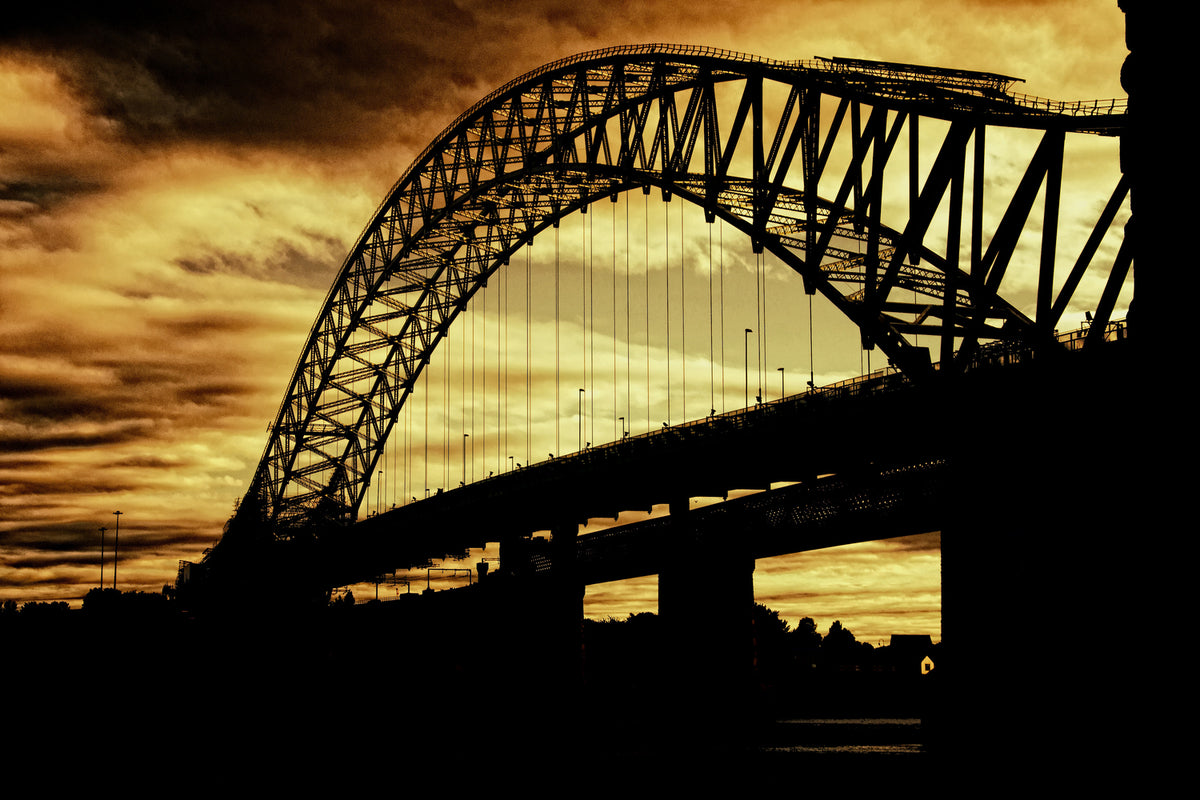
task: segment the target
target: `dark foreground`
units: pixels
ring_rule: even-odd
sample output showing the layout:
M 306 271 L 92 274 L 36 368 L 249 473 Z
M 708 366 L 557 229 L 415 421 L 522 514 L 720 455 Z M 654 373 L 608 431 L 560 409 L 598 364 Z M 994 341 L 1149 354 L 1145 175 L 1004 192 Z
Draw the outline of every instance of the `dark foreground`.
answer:
M 550 654 L 488 648 L 489 658 L 473 662 L 430 654 L 454 654 L 455 648 L 383 627 L 350 638 L 312 629 L 309 622 L 222 625 L 195 619 L 162 625 L 73 617 L 68 625 L 4 632 L 6 690 L 0 750 L 11 777 L 30 774 L 47 787 L 73 783 L 192 794 L 247 786 L 272 790 L 455 789 L 474 791 L 507 784 L 589 794 L 640 787 L 672 789 L 726 787 L 743 794 L 767 790 L 877 792 L 880 782 L 937 792 L 953 785 L 1051 781 L 1076 789 L 1141 766 L 1123 741 L 1103 741 L 1117 747 L 1116 757 L 1096 745 L 1077 709 L 1046 706 L 1044 718 L 1008 715 L 1003 705 L 980 703 L 991 687 L 966 687 L 950 693 L 932 681 L 915 699 L 855 678 L 812 682 L 789 694 L 754 685 L 735 691 L 693 680 L 693 670 L 633 671 L 613 680 L 585 672 L 584 680 L 563 680 Z M 846 721 L 874 718 L 912 721 L 869 725 Z M 477 643 L 470 630 L 457 632 L 455 641 Z M 796 723 L 815 718 L 842 722 Z
M 422 653 L 454 651 L 380 633 L 348 640 L 278 621 L 224 626 L 203 621 L 88 619 L 73 614 L 69 621 L 47 627 L 4 630 L 7 699 L 0 751 L 13 774 L 41 775 L 45 781 L 193 791 L 253 785 L 273 790 L 425 786 L 473 790 L 497 781 L 585 792 L 631 786 L 704 787 L 715 781 L 760 785 L 792 783 L 802 774 L 807 785 L 841 774 L 909 776 L 911 780 L 933 780 L 935 757 L 914 738 L 921 726 L 827 726 L 817 729 L 777 724 L 777 712 L 790 718 L 794 709 L 775 708 L 757 690 L 734 695 L 660 673 L 632 680 L 560 680 L 544 659 L 500 656 L 475 665 L 420 657 Z

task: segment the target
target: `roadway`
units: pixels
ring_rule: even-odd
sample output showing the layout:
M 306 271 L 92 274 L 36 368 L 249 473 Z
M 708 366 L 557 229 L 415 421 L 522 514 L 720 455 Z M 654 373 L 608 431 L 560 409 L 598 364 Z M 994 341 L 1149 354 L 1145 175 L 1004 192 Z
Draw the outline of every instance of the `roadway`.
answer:
M 977 368 L 955 378 L 915 385 L 899 373 L 889 371 L 606 444 L 497 475 L 318 535 L 318 560 L 327 586 L 345 585 L 440 558 L 461 556 L 490 542 L 522 542 L 538 531 L 572 531 L 594 519 L 616 519 L 622 511 L 648 511 L 661 503 L 683 508 L 690 497 L 724 497 L 744 489 L 764 493 L 692 512 L 688 522 L 694 536 L 713 526 L 757 531 L 751 548 L 756 558 L 940 528 L 947 507 L 944 484 L 957 458 L 969 449 L 973 460 L 1006 443 L 997 433 L 1019 417 L 1045 413 L 1078 370 L 1093 371 L 1097 356 L 1064 350 L 1052 358 L 1006 353 L 1004 358 L 982 358 Z M 669 523 L 653 520 L 578 537 L 587 583 L 657 572 L 665 545 L 656 545 Z M 534 544 L 525 547 L 531 561 L 522 570 L 544 571 L 545 561 Z M 611 553 L 636 551 L 635 538 L 646 550 L 617 566 Z M 1125 352 L 1121 341 L 1101 348 L 1114 358 Z M 841 509 L 822 518 L 820 509 Z

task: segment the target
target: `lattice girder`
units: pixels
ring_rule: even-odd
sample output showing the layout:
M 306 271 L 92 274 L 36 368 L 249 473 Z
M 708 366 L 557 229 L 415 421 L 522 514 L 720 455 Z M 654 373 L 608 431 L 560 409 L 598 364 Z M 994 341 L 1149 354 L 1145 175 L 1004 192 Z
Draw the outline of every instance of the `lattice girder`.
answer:
M 1054 190 L 1063 130 L 1119 130 L 1119 109 L 1090 115 L 1025 108 L 1006 93 L 1004 76 L 852 62 L 780 62 L 710 49 L 646 46 L 601 51 L 548 65 L 497 90 L 466 112 L 431 143 L 395 185 L 351 251 L 313 327 L 282 404 L 248 498 L 261 503 L 261 516 L 270 523 L 300 524 L 317 512 L 353 519 L 399 410 L 457 315 L 509 256 L 558 219 L 607 196 L 651 186 L 701 205 L 710 221 L 720 216 L 803 275 L 807 291 L 819 291 L 861 328 L 866 345 L 878 345 L 897 366 L 919 379 L 929 371 L 930 357 L 915 351 L 905 334 L 940 335 L 943 369 L 953 364 L 956 340 L 967 350 L 981 338 L 1007 337 L 1041 342 L 1068 298 L 1040 292 L 1036 323 L 996 294 L 1025 216 L 1030 190 Z M 956 257 L 932 252 L 924 241 L 935 212 L 948 204 L 960 215 L 968 144 L 995 122 L 1049 131 L 986 255 L 963 269 Z M 887 212 L 904 220 L 901 230 L 885 226 L 884 176 L 900 133 L 922 116 L 951 121 L 929 175 L 916 188 L 910 210 Z M 825 175 L 833 149 L 848 137 L 852 158 L 841 177 Z M 763 96 L 768 80 L 787 88 L 782 111 L 772 114 Z M 717 98 L 721 83 L 740 90 L 731 120 Z M 822 140 L 821 106 L 826 97 L 838 103 Z M 923 295 L 928 304 L 891 298 L 897 288 Z M 838 189 L 830 200 L 818 194 L 835 177 Z

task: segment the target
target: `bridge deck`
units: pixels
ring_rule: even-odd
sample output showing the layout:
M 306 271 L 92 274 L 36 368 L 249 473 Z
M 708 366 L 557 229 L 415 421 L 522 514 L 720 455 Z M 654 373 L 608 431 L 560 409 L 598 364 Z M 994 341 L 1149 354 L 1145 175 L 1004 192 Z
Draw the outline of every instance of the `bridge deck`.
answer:
M 726 497 L 735 490 L 765 490 L 778 483 L 799 483 L 798 487 L 696 513 L 697 531 L 729 514 L 744 514 L 744 524 L 764 533 L 754 549 L 758 557 L 883 537 L 851 523 L 854 513 L 826 530 L 817 523 L 821 505 L 836 495 L 844 508 L 855 493 L 882 491 L 889 480 L 915 493 L 912 504 L 896 506 L 894 524 L 916 533 L 915 522 L 896 520 L 937 506 L 919 499 L 936 492 L 956 449 L 981 431 L 980 420 L 1021 414 L 1031 391 L 1026 382 L 1061 381 L 1084 356 L 1066 349 L 1054 364 L 1038 364 L 1018 353 L 982 353 L 978 368 L 946 384 L 916 386 L 899 373 L 884 372 L 750 408 L 644 434 L 505 473 L 367 519 L 322 539 L 323 560 L 331 585 L 348 584 L 396 569 L 423 565 L 436 558 L 466 555 L 467 549 L 493 542 L 518 541 L 538 531 L 573 529 L 591 519 L 616 518 L 623 511 L 644 510 L 693 497 Z M 645 546 L 670 523 L 650 520 L 617 533 L 581 537 L 580 544 L 593 549 L 623 547 L 619 542 L 637 536 Z M 626 564 L 623 577 L 654 572 L 656 560 L 651 546 L 638 565 Z M 772 541 L 770 516 L 788 510 L 793 518 Z M 888 502 L 886 493 L 874 495 L 860 513 L 878 513 Z M 1000 441 L 982 444 L 986 447 L 1004 447 Z M 597 577 L 610 568 L 595 566 Z

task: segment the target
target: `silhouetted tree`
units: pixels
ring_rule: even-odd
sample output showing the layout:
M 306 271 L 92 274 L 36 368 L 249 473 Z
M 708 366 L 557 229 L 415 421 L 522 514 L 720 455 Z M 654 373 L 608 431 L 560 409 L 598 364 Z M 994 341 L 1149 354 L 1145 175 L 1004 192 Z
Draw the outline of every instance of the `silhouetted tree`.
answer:
M 756 635 L 767 638 L 786 637 L 790 630 L 790 624 L 779 616 L 779 612 L 760 603 L 754 603 L 753 617 Z
M 791 659 L 789 640 L 790 626 L 776 611 L 762 604 L 756 603 L 753 609 L 753 618 L 755 649 L 755 658 L 759 682 L 767 687 L 778 684 L 789 671 Z
M 798 623 L 796 628 L 789 635 L 793 660 L 800 670 L 810 670 L 816 667 L 820 660 L 822 638 L 813 619 L 809 617 L 803 617 Z
M 24 604 L 21 608 L 22 617 L 27 618 L 46 619 L 50 618 L 61 619 L 70 611 L 69 604 L 63 601 L 47 602 L 35 602 L 31 601 Z
M 869 643 L 861 643 L 857 641 L 853 633 L 838 621 L 834 621 L 822 642 L 821 650 L 824 662 L 829 665 L 861 665 L 870 660 L 870 654 L 873 648 Z
M 91 615 L 105 613 L 114 613 L 121 600 L 122 594 L 118 589 L 93 588 L 86 593 L 83 599 L 82 607 L 85 613 Z
M 828 648 L 835 649 L 848 649 L 858 642 L 851 631 L 841 625 L 840 620 L 836 620 L 832 624 L 829 631 L 824 638 L 823 645 Z

